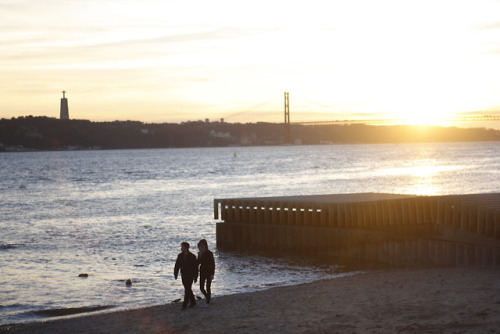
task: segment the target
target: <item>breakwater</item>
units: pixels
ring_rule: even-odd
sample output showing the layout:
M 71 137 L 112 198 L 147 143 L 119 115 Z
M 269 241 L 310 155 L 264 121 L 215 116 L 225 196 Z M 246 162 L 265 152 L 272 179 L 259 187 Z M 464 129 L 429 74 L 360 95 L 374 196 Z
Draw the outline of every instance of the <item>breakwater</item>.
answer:
M 214 199 L 214 218 L 223 221 L 216 224 L 217 247 L 226 250 L 255 250 L 284 251 L 312 255 L 320 253 L 335 257 L 400 265 L 500 265 L 500 193 L 436 196 L 424 196 L 372 193 L 346 194 L 274 197 Z

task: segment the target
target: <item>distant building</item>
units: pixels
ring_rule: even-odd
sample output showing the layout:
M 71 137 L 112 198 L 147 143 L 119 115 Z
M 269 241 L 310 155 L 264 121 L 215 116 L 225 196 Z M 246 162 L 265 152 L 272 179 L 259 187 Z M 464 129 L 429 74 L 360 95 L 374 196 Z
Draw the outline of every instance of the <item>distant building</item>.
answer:
M 65 96 L 66 91 L 63 91 L 63 98 L 61 98 L 60 111 L 60 119 L 68 120 L 69 118 L 68 102 L 66 97 Z
M 154 135 L 156 131 L 153 129 L 142 128 L 141 130 L 140 128 L 140 133 L 146 135 Z
M 231 138 L 231 134 L 228 132 L 220 132 L 213 130 L 211 130 L 209 134 L 211 137 L 220 138 L 227 138 L 225 139 Z
M 256 143 L 257 143 L 257 134 L 254 132 L 248 132 L 244 131 L 244 132 L 240 134 L 240 144 L 243 145 L 252 145 Z

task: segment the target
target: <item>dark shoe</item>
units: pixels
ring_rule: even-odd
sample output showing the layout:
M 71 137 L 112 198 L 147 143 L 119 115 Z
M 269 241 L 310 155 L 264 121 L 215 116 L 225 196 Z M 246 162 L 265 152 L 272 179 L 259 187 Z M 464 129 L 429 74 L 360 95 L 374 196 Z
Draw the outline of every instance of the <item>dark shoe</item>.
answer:
M 181 310 L 186 310 L 187 306 L 188 305 L 184 305 L 183 303 Z
M 196 303 L 191 303 L 189 307 L 190 308 L 194 307 L 195 305 L 196 307 Z

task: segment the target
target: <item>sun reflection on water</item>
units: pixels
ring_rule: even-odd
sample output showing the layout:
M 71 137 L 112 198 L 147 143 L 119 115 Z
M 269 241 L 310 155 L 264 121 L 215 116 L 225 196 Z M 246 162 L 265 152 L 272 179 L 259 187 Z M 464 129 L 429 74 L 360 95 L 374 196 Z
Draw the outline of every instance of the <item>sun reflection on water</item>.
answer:
M 438 166 L 433 160 L 421 160 L 419 161 L 415 161 L 412 166 L 385 169 L 382 173 L 385 176 L 397 177 L 403 181 L 398 183 L 402 184 L 400 188 L 396 189 L 396 193 L 405 193 L 419 195 L 440 195 L 445 191 L 439 175 L 443 173 L 458 169 L 458 166 Z

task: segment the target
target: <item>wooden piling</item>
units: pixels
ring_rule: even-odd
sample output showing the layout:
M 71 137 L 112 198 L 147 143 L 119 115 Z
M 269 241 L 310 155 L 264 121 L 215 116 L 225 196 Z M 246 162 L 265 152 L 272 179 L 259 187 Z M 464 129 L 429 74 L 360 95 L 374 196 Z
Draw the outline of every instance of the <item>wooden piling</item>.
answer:
M 214 218 L 224 221 L 216 224 L 217 247 L 224 249 L 274 250 L 300 252 L 312 255 L 322 253 L 399 264 L 407 263 L 424 264 L 469 265 L 475 264 L 482 265 L 500 264 L 500 194 L 421 196 L 366 193 L 368 194 L 350 194 L 299 196 L 267 198 L 214 199 Z

